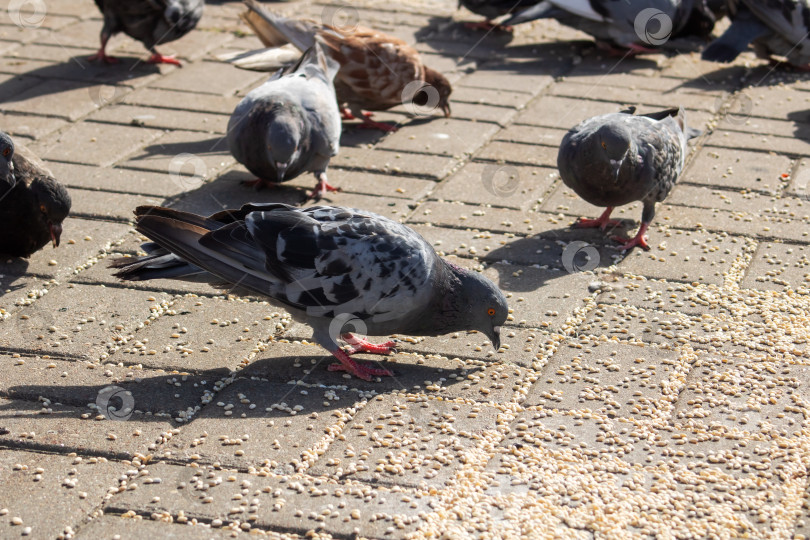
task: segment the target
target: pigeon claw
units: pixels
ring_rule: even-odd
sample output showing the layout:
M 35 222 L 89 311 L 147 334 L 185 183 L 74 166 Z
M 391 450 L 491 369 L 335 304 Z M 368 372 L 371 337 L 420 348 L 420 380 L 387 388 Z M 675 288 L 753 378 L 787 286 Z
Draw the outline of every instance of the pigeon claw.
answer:
M 159 53 L 155 52 L 150 57 L 147 62 L 151 64 L 160 64 L 160 63 L 173 65 L 182 66 L 181 62 L 174 57 L 174 55 L 165 56 Z
M 329 371 L 345 371 L 357 377 L 366 381 L 372 381 L 373 377 L 393 376 L 392 372 L 386 369 L 380 368 L 375 368 L 363 363 L 358 362 L 352 359 L 349 354 L 341 349 L 337 349 L 331 353 L 341 362 L 332 364 L 328 367 Z
M 333 186 L 324 178 L 320 179 L 318 183 L 311 193 L 307 196 L 307 200 L 311 200 L 318 201 L 325 195 L 329 192 L 337 192 L 342 191 L 340 187 Z
M 636 246 L 638 246 L 645 250 L 650 250 L 650 247 L 647 242 L 646 232 L 649 224 L 642 223 L 636 235 L 630 240 L 619 237 L 613 237 L 613 239 L 624 244 L 618 249 L 628 250 Z
M 382 355 L 388 355 L 396 352 L 396 342 L 391 341 L 381 344 L 375 344 L 361 338 L 357 337 L 349 333 L 341 336 L 346 342 L 352 346 L 352 350 L 348 354 L 350 355 L 358 353 L 366 353 Z
M 599 228 L 604 231 L 609 226 L 618 226 L 621 222 L 618 220 L 611 220 L 609 217 L 614 207 L 608 207 L 599 218 L 593 219 L 583 217 L 579 218 L 575 224 L 575 227 L 580 228 Z

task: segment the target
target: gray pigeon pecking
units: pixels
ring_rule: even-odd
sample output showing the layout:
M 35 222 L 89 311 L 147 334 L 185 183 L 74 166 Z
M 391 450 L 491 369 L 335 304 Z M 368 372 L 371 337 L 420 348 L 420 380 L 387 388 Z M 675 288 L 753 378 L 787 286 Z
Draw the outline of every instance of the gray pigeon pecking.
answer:
M 711 19 L 710 34 L 714 19 L 709 14 L 703 0 L 544 0 L 539 3 L 515 14 L 504 21 L 503 25 L 513 25 L 544 18 L 553 18 L 566 25 L 580 30 L 593 36 L 599 46 L 620 54 L 649 52 L 674 37 L 686 31 L 689 26 L 698 26 L 694 19 L 693 10 L 698 9 L 700 14 Z M 705 24 L 697 32 L 706 32 Z
M 54 177 L 41 161 L 22 145 L 16 145 L 6 133 L 0 132 L 0 232 L 0 253 L 21 257 L 28 257 L 49 242 L 58 247 L 62 231 L 62 223 L 69 213 L 71 202 L 69 193 Z
M 136 229 L 155 242 L 143 246 L 149 254 L 138 258 L 120 258 L 113 263 L 118 278 L 134 281 L 161 278 L 206 282 L 219 287 L 229 287 L 234 293 L 266 297 L 292 314 L 295 319 L 313 327 L 313 339 L 341 361 L 329 370 L 345 370 L 365 380 L 392 373 L 356 362 L 350 356 L 359 352 L 387 355 L 393 351 L 393 341 L 377 346 L 345 330 L 348 326 L 372 335 L 405 334 L 430 337 L 451 332 L 477 330 L 488 336 L 496 350 L 500 347 L 500 327 L 507 320 L 508 308 L 504 295 L 491 281 L 476 272 L 465 270 L 440 259 L 428 242 L 407 226 L 370 212 L 342 207 L 315 206 L 304 209 L 277 203 L 245 204 L 241 209 L 225 211 L 206 217 L 165 208 L 144 206 L 136 209 Z M 353 347 L 348 352 L 338 347 L 339 337 Z
M 337 191 L 327 182 L 326 169 L 331 158 L 338 154 L 341 129 L 341 119 L 332 82 L 340 66 L 322 52 L 321 45 L 317 43 L 302 56 L 297 65 L 286 71 L 279 71 L 264 84 L 248 93 L 235 109 L 229 121 L 227 138 L 230 150 L 235 158 L 257 176 L 256 180 L 248 183 L 260 187 L 290 180 L 305 172 L 313 171 L 319 182 L 310 197 L 319 200 L 326 191 Z
M 729 0 L 728 7 L 732 23 L 725 32 L 704 50 L 702 57 L 705 60 L 727 63 L 732 61 L 751 44 L 758 57 L 768 59 L 773 55 L 786 57 L 791 64 L 810 70 L 810 10 L 810 0 L 770 0 L 766 2 L 759 0 Z
M 562 181 L 587 202 L 594 205 L 608 207 L 598 219 L 580 219 L 576 225 L 580 227 L 599 227 L 603 229 L 619 222 L 608 219 L 614 207 L 637 201 L 643 201 L 642 222 L 635 237 L 624 242 L 622 249 L 629 249 L 637 245 L 648 250 L 645 234 L 655 213 L 655 204 L 665 199 L 673 187 L 683 169 L 687 147 L 687 140 L 700 135 L 699 131 L 687 127 L 683 108 L 671 109 L 644 115 L 634 115 L 635 107 L 625 111 L 597 116 L 584 121 L 573 128 L 564 137 L 560 146 L 557 163 Z
M 180 65 L 180 62 L 171 56 L 163 56 L 154 49 L 157 45 L 177 40 L 195 28 L 203 14 L 204 0 L 94 0 L 105 19 L 101 33 L 101 48 L 89 60 L 98 60 L 108 63 L 117 63 L 117 59 L 107 55 L 105 51 L 107 43 L 112 35 L 122 32 L 141 42 L 152 54 L 148 61 L 150 63 L 164 63 Z

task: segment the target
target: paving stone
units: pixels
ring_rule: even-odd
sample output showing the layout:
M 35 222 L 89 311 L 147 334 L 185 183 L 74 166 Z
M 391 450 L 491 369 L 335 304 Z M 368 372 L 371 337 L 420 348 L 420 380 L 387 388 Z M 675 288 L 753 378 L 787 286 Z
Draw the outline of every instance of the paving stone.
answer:
M 225 133 L 229 117 L 221 114 L 204 113 L 140 106 L 118 105 L 111 105 L 92 115 L 89 120 L 108 123 L 143 126 L 160 129 L 177 129 L 198 131 L 206 133 Z
M 86 516 L 97 508 L 109 488 L 117 486 L 117 476 L 123 473 L 127 468 L 124 464 L 110 461 L 90 463 L 86 458 L 77 464 L 73 457 L 4 449 L 0 456 L 0 470 L 5 471 L 0 478 L 0 507 L 8 511 L 0 520 L 0 535 L 10 538 L 22 535 L 37 538 L 55 538 L 69 528 L 75 531 Z M 20 518 L 22 522 L 19 526 L 11 523 L 14 518 Z M 22 530 L 30 530 L 27 534 Z
M 342 147 L 339 154 L 331 160 L 332 166 L 348 169 L 357 169 L 383 173 L 391 173 L 395 175 L 406 174 L 439 180 L 443 178 L 459 164 L 459 158 L 403 153 L 398 151 L 372 150 L 365 148 Z
M 96 360 L 103 359 L 120 344 L 116 337 L 129 339 L 139 327 L 152 317 L 156 317 L 162 303 L 168 301 L 169 295 L 163 293 L 140 291 L 122 288 L 76 284 L 72 287 L 60 287 L 38 299 L 19 313 L 2 322 L 5 333 L 0 340 L 0 348 L 8 350 L 22 350 L 54 356 Z M 49 327 L 57 327 L 57 332 L 48 332 Z
M 241 89 L 255 82 L 266 80 L 267 74 L 241 70 L 228 64 L 217 62 L 201 62 L 191 64 L 179 70 L 174 71 L 154 84 L 154 87 L 169 90 L 187 91 L 191 90 L 199 93 L 214 94 L 225 96 L 231 96 Z
M 328 170 L 328 176 L 331 183 L 340 187 L 342 191 L 349 193 L 355 193 L 400 199 L 419 200 L 435 187 L 435 181 L 399 175 L 387 175 L 348 170 L 333 167 Z M 311 175 L 305 175 L 294 180 L 288 184 L 307 188 L 311 190 L 314 186 Z
M 683 313 L 692 316 L 699 316 L 704 313 L 714 314 L 719 313 L 728 313 L 728 309 L 720 300 L 720 292 L 714 288 L 696 286 L 690 283 L 670 282 L 663 280 L 642 278 L 631 278 L 612 276 L 600 276 L 604 285 L 601 292 L 596 298 L 599 303 L 625 305 L 631 305 L 650 310 Z
M 634 306 L 600 305 L 587 316 L 577 331 L 593 336 L 619 340 L 623 342 L 656 344 L 664 348 L 670 348 L 688 344 L 692 347 L 711 351 L 722 350 L 729 352 L 740 352 L 748 346 L 755 347 L 743 337 L 749 324 L 748 320 L 740 320 L 726 314 L 718 314 L 716 318 L 704 314 L 701 318 L 688 316 L 677 312 L 671 313 L 643 310 Z
M 125 222 L 132 221 L 135 208 L 144 205 L 160 205 L 164 197 L 149 197 L 118 193 L 113 193 L 96 190 L 86 190 L 79 188 L 72 188 L 71 193 L 72 199 L 71 216 L 93 219 L 104 219 Z
M 716 147 L 725 148 L 732 148 L 742 150 L 750 150 L 762 152 L 771 152 L 790 155 L 807 155 L 809 142 L 797 138 L 786 136 L 764 135 L 753 133 L 747 133 L 717 129 L 705 142 L 707 149 Z
M 359 411 L 343 429 L 345 437 L 341 449 L 330 447 L 317 463 L 313 472 L 364 481 L 384 482 L 417 487 L 421 484 L 442 485 L 452 478 L 461 466 L 459 458 L 463 453 L 481 442 L 481 432 L 487 430 L 498 414 L 498 410 L 490 406 L 431 400 L 424 398 L 388 395 L 377 397 Z
M 782 188 L 783 181 L 779 175 L 791 172 L 791 162 L 789 158 L 772 153 L 746 152 L 725 148 L 712 148 L 701 151 L 685 170 L 679 183 L 692 183 L 704 186 L 720 186 L 737 190 L 746 189 L 758 191 L 777 192 Z
M 276 332 L 281 314 L 278 309 L 264 302 L 250 302 L 240 299 L 224 300 L 190 296 L 177 299 L 163 316 L 138 332 L 135 338 L 146 345 L 142 348 L 124 347 L 110 356 L 110 362 L 138 363 L 151 368 L 182 370 L 196 372 L 202 370 L 235 369 L 247 359 L 260 342 L 266 340 Z
M 77 81 L 49 80 L 32 87 L 18 95 L 14 100 L 4 104 L 5 109 L 20 113 L 33 113 L 59 117 L 68 120 L 74 121 L 95 110 L 99 105 L 105 101 L 106 89 L 101 85 L 90 85 Z M 118 85 L 117 90 L 111 90 L 111 94 L 118 92 L 122 95 L 131 90 L 127 87 Z M 60 94 L 59 101 L 52 99 L 51 94 Z
M 152 88 L 141 88 L 127 95 L 123 101 L 128 104 L 176 110 L 190 110 L 194 111 L 230 115 L 240 100 L 239 98 L 218 96 L 207 94 L 167 90 Z
M 104 167 L 109 166 L 135 151 L 143 145 L 155 139 L 161 135 L 162 131 L 148 128 L 94 123 L 80 123 L 64 131 L 51 141 L 43 142 L 31 147 L 42 159 L 94 165 Z
M 129 459 L 137 453 L 147 452 L 149 447 L 161 438 L 160 434 L 173 428 L 168 419 L 151 416 L 140 422 L 97 420 L 88 407 L 75 407 L 53 404 L 44 407 L 41 403 L 0 398 L 0 424 L 3 428 L 0 435 L 0 444 L 4 449 L 17 448 L 33 452 L 64 453 L 73 452 L 119 459 Z
M 44 117 L 28 115 L 4 114 L 4 130 L 13 137 L 20 136 L 35 140 L 40 139 L 66 126 L 68 122 L 50 117 Z
M 453 156 L 465 153 L 472 153 L 490 138 L 500 128 L 496 125 L 484 122 L 472 122 L 448 118 L 432 118 L 427 122 L 421 123 L 399 131 L 385 138 L 377 147 L 395 151 L 414 152 Z
M 519 209 L 525 208 L 535 200 L 542 197 L 550 188 L 554 180 L 551 169 L 547 169 L 476 162 L 469 162 L 442 184 L 432 193 L 432 198 L 479 204 L 490 204 Z
M 227 168 L 235 162 L 227 148 L 227 143 L 223 136 L 176 130 L 168 132 L 137 151 L 118 165 L 129 168 L 168 173 L 169 180 L 183 185 L 188 189 L 200 186 L 200 175 L 207 179 L 213 178 L 217 172 Z
M 55 162 L 50 162 L 48 166 L 60 182 L 69 187 L 83 188 L 85 190 L 96 190 L 113 193 L 124 193 L 151 196 L 168 197 L 180 193 L 183 189 L 180 183 L 172 182 L 171 177 L 163 172 L 152 172 L 120 168 L 101 168 L 93 166 L 69 163 Z
M 340 433 L 344 424 L 355 414 L 356 403 L 362 399 L 357 394 L 334 388 L 303 387 L 269 382 L 258 377 L 249 379 L 240 377 L 211 397 L 212 401 L 197 414 L 191 424 L 178 436 L 173 437 L 165 449 L 176 458 L 245 469 L 266 466 L 279 473 L 287 474 L 308 468 L 334 437 Z
M 493 141 L 475 155 L 477 159 L 519 164 L 524 164 L 542 167 L 548 167 L 555 163 L 558 151 L 558 145 L 548 146 L 502 141 Z
M 271 473 L 264 477 L 239 472 L 211 471 L 207 469 L 197 479 L 191 494 L 180 497 L 171 495 L 184 491 L 195 478 L 188 468 L 158 464 L 149 466 L 150 476 L 144 478 L 161 478 L 161 483 L 140 484 L 137 490 L 127 490 L 111 500 L 104 512 L 134 510 L 147 514 L 167 512 L 175 517 L 182 510 L 187 517 L 210 523 L 217 518 L 225 524 L 247 522 L 254 528 L 289 531 L 303 535 L 327 525 L 339 535 L 357 534 L 356 529 L 372 536 L 401 538 L 416 528 L 419 512 L 427 512 L 436 499 L 425 491 L 415 491 L 397 487 L 371 486 L 357 482 L 334 483 L 304 475 L 282 476 Z M 212 499 L 210 503 L 203 503 L 199 492 Z M 216 484 L 204 490 L 196 488 L 200 485 L 205 486 L 212 481 Z M 155 496 L 161 497 L 159 501 L 154 501 Z M 238 493 L 240 500 L 233 499 Z
M 51 245 L 47 245 L 27 259 L 15 258 L 0 259 L 0 273 L 6 275 L 20 276 L 27 273 L 45 277 L 60 279 L 65 278 L 84 265 L 101 250 L 109 248 L 125 234 L 129 227 L 123 224 L 81 219 L 69 217 L 63 223 L 63 232 L 59 248 L 54 249 Z
M 169 523 L 147 519 L 135 519 L 107 514 L 90 522 L 80 528 L 80 534 L 95 538 L 111 538 L 117 536 L 124 538 L 164 538 L 168 540 L 213 540 L 247 537 L 249 533 L 240 534 L 231 528 L 212 528 L 208 523 L 200 523 L 193 525 L 190 520 L 185 523 Z M 270 533 L 270 538 L 283 538 L 280 533 Z
M 688 368 L 688 361 L 681 353 L 638 344 L 618 343 L 608 340 L 583 338 L 571 339 L 561 345 L 555 354 L 550 357 L 535 383 L 528 392 L 524 405 L 563 410 L 585 410 L 614 418 L 633 418 L 641 422 L 667 415 L 681 385 L 680 380 Z
M 787 288 L 806 291 L 810 280 L 810 276 L 805 269 L 810 263 L 808 259 L 808 246 L 802 245 L 765 242 L 758 245 L 752 261 L 746 271 L 746 275 L 741 286 L 761 290 L 776 290 L 783 291 Z
M 25 356 L 17 358 L 7 354 L 0 354 L 0 363 L 6 373 L 0 391 L 9 398 L 35 403 L 46 400 L 51 403 L 83 409 L 93 420 L 100 414 L 113 423 L 132 420 L 131 425 L 156 417 L 175 418 L 186 415 L 187 411 L 199 405 L 206 388 L 212 388 L 214 380 L 228 373 L 226 369 L 210 370 L 198 375 L 179 374 L 173 371 L 145 369 L 140 365 L 120 366 L 115 363 L 100 363 Z

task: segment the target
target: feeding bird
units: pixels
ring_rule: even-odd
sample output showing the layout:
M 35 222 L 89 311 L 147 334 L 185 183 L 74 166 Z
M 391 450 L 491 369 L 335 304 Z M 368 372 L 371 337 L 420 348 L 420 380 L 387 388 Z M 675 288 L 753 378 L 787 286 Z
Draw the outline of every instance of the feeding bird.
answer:
M 728 0 L 728 10 L 732 23 L 723 34 L 708 46 L 702 53 L 702 58 L 706 60 L 727 63 L 732 61 L 751 44 L 758 57 L 770 60 L 773 55 L 785 57 L 793 65 L 803 70 L 810 70 L 810 0 L 770 0 L 766 2 L 755 0 Z
M 28 257 L 50 241 L 54 248 L 58 247 L 62 231 L 62 224 L 69 212 L 71 205 L 70 195 L 64 186 L 57 182 L 50 171 L 27 149 L 20 145 L 16 145 L 6 133 L 0 131 L 0 232 L 0 253 L 20 257 Z
M 254 0 L 243 0 L 249 10 L 241 16 L 254 30 L 266 47 L 278 47 L 290 43 L 303 52 L 313 46 L 317 37 L 322 43 L 327 54 L 341 65 L 335 80 L 335 90 L 344 119 L 361 118 L 363 126 L 394 132 L 397 127 L 370 120 L 371 113 L 362 112 L 386 110 L 398 105 L 412 103 L 418 106 L 434 106 L 442 111 L 446 117 L 451 113 L 449 98 L 452 88 L 448 80 L 440 73 L 424 65 L 418 52 L 402 40 L 363 26 L 344 28 L 311 21 L 287 18 L 265 9 Z
M 136 258 L 120 258 L 113 263 L 118 278 L 134 281 L 161 278 L 195 281 L 231 288 L 233 293 L 261 296 L 289 311 L 295 319 L 313 327 L 313 339 L 339 360 L 329 370 L 344 370 L 366 381 L 392 372 L 354 361 L 351 356 L 358 352 L 386 355 L 394 351 L 395 343 L 373 344 L 351 333 L 360 325 L 368 335 L 404 334 L 433 337 L 451 332 L 477 330 L 487 336 L 497 351 L 500 346 L 500 329 L 509 315 L 505 297 L 495 284 L 477 272 L 466 270 L 440 259 L 428 242 L 407 226 L 370 212 L 350 208 L 321 206 L 301 208 L 277 203 L 245 204 L 241 209 L 224 211 L 207 217 L 166 208 L 145 206 L 136 209 L 136 229 L 154 242 L 143 246 L 148 255 Z M 347 352 L 338 345 L 339 338 L 352 346 Z
M 655 214 L 655 204 L 665 199 L 679 177 L 684 165 L 688 140 L 700 135 L 700 131 L 687 127 L 684 108 L 675 108 L 643 115 L 634 115 L 635 106 L 624 111 L 592 117 L 572 128 L 564 137 L 560 145 L 557 161 L 562 181 L 588 203 L 608 208 L 598 219 L 580 219 L 576 225 L 580 227 L 599 227 L 603 229 L 619 222 L 608 218 L 615 207 L 637 201 L 643 201 L 642 221 L 635 238 L 624 241 L 622 249 L 629 249 L 637 245 L 647 250 L 646 232 Z
M 203 13 L 204 0 L 94 0 L 102 14 L 104 21 L 101 33 L 101 46 L 98 52 L 87 60 L 99 60 L 106 63 L 117 63 L 117 59 L 106 54 L 106 45 L 112 35 L 122 32 L 141 42 L 152 54 L 148 60 L 149 63 L 163 63 L 181 65 L 179 61 L 172 56 L 163 56 L 154 49 L 158 45 L 179 39 L 196 27 Z
M 338 154 L 341 131 L 341 119 L 336 100 L 333 80 L 339 68 L 338 64 L 323 53 L 321 45 L 317 43 L 300 58 L 298 64 L 289 69 L 278 72 L 265 83 L 247 94 L 234 110 L 228 125 L 227 139 L 230 150 L 235 158 L 257 176 L 257 180 L 248 183 L 260 187 L 290 180 L 305 172 L 312 171 L 319 182 L 309 197 L 319 199 L 328 191 L 337 191 L 327 180 L 326 169 L 331 158 Z

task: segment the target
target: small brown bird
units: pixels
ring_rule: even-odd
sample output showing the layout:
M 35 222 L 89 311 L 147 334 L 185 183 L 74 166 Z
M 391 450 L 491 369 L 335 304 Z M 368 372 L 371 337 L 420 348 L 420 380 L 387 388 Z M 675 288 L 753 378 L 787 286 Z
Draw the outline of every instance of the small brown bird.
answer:
M 445 116 L 450 116 L 449 96 L 453 90 L 448 80 L 441 74 L 423 64 L 417 51 L 402 40 L 366 27 L 339 28 L 331 25 L 305 20 L 289 19 L 266 10 L 254 0 L 243 0 L 249 9 L 242 16 L 266 47 L 278 47 L 290 43 L 303 52 L 313 46 L 317 35 L 327 53 L 341 65 L 335 80 L 336 94 L 344 119 L 360 118 L 365 126 L 393 132 L 397 127 L 372 121 L 367 111 L 386 110 L 398 105 L 412 103 L 418 107 L 432 106 L 441 109 Z

